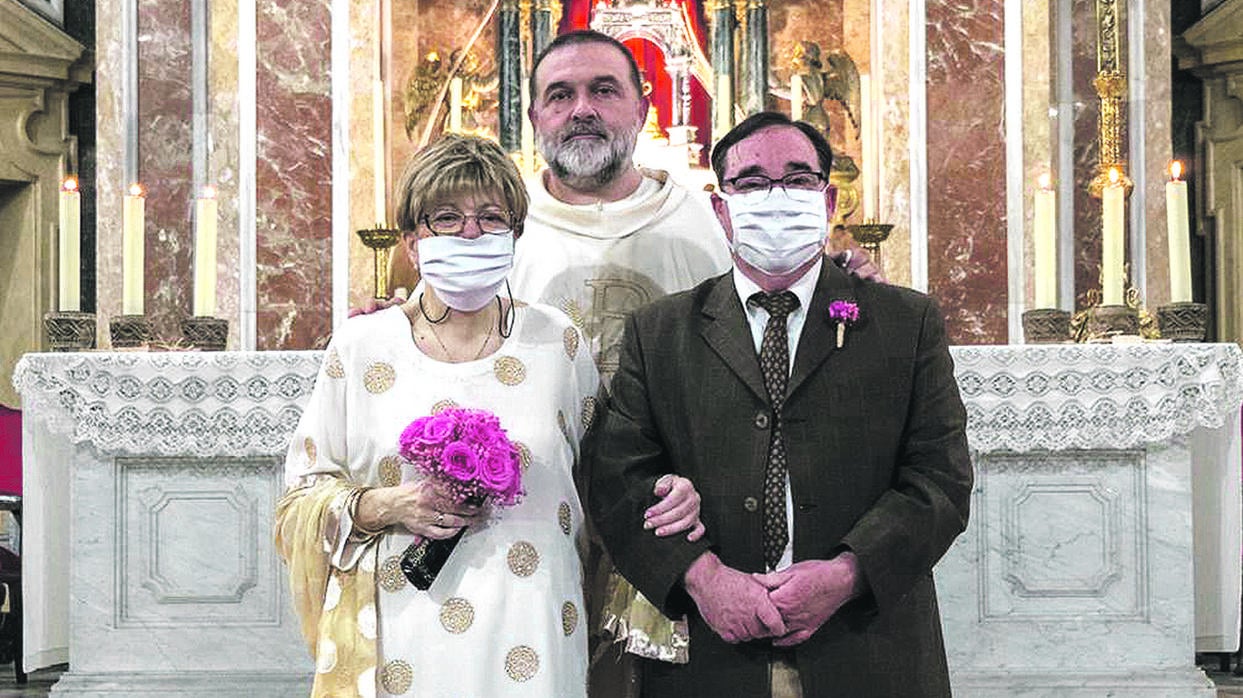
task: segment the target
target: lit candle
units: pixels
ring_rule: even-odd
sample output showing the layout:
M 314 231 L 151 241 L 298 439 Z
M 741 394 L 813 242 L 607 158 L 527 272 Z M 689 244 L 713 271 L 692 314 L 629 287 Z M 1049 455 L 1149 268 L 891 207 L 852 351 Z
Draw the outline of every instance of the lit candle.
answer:
M 1120 172 L 1115 168 L 1111 168 L 1109 174 L 1109 183 L 1103 187 L 1102 196 L 1103 215 L 1102 220 L 1102 305 L 1123 305 L 1124 283 L 1124 188 L 1120 181 Z
M 80 193 L 76 177 L 70 176 L 64 180 L 59 196 L 58 275 L 59 288 L 58 307 L 61 312 L 80 312 Z
M 1056 208 L 1055 197 L 1048 174 L 1042 174 L 1039 179 L 1039 185 L 1034 195 L 1034 278 L 1035 290 L 1034 307 L 1041 309 L 1057 308 L 1057 300 L 1055 212 Z
M 521 102 L 522 120 L 521 147 L 522 165 L 525 173 L 529 174 L 534 173 L 535 169 L 534 155 L 535 151 L 533 126 L 529 117 L 530 98 L 528 81 L 520 79 L 521 87 Z
M 210 317 L 215 315 L 216 310 L 217 252 L 217 228 L 218 204 L 214 187 L 205 187 L 200 198 L 196 199 L 195 216 L 194 285 L 194 315 Z
M 1189 242 L 1190 236 L 1188 216 L 1188 204 L 1187 183 L 1180 179 L 1182 166 L 1180 162 L 1174 161 L 1170 167 L 1171 180 L 1166 185 L 1167 227 L 1170 273 L 1171 302 L 1192 302 Z
M 461 132 L 462 126 L 462 95 L 463 83 L 461 77 L 455 77 L 451 79 L 449 87 L 450 99 L 450 108 L 449 131 L 453 133 L 457 133 Z
M 794 121 L 801 121 L 803 114 L 803 99 L 802 78 L 800 74 L 794 74 L 791 78 L 791 93 L 790 97 L 791 105 L 791 119 Z
M 144 309 L 143 268 L 144 264 L 145 194 L 141 186 L 136 183 L 131 185 L 128 194 L 124 197 L 123 214 L 123 294 L 123 313 L 127 315 L 143 315 Z
M 383 80 L 374 80 L 373 85 L 373 154 L 374 176 L 374 220 L 378 223 L 384 223 L 387 219 L 387 173 L 384 85 Z

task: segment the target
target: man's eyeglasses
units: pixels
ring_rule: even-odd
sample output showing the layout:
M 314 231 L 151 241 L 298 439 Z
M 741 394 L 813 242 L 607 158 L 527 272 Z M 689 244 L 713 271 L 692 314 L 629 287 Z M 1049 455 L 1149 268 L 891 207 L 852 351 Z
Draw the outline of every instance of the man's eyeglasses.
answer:
M 459 235 L 465 228 L 467 220 L 473 218 L 483 234 L 499 234 L 509 232 L 512 228 L 512 223 L 508 213 L 498 210 L 483 211 L 475 214 L 464 214 L 460 212 L 451 210 L 445 210 L 422 216 L 422 222 L 436 235 Z
M 773 179 L 763 175 L 747 175 L 725 180 L 723 184 L 727 186 L 732 193 L 739 193 L 770 192 L 773 186 L 779 186 L 787 190 L 793 189 L 811 191 L 823 191 L 828 183 L 823 173 L 811 171 L 800 171 L 790 173 L 778 179 Z

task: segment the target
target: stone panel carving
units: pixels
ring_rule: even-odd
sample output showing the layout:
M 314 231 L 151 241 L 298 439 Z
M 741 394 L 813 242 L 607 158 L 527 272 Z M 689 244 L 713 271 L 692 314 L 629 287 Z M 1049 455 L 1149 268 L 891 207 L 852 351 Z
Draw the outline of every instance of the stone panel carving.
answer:
M 1071 621 L 1087 616 L 1120 620 L 1142 620 L 1147 614 L 1147 573 L 1146 465 L 1143 452 L 1063 452 L 983 455 L 977 461 L 981 490 L 975 515 L 980 517 L 977 578 L 982 594 L 980 621 L 1016 620 Z
M 118 596 L 116 624 L 121 628 L 140 626 L 227 625 L 268 626 L 279 624 L 283 574 L 270 538 L 261 531 L 261 523 L 269 520 L 281 491 L 279 459 L 117 458 L 117 548 L 115 577 Z

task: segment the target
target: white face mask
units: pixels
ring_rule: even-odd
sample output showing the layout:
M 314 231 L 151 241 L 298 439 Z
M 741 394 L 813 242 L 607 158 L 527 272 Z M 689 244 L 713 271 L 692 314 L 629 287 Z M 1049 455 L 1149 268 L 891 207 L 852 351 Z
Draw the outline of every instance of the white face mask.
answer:
M 480 235 L 473 239 L 452 235 L 435 236 L 419 239 L 418 244 L 419 269 L 422 277 L 446 305 L 461 312 L 473 312 L 482 308 L 496 296 L 504 284 L 513 263 L 514 249 L 513 232 Z
M 774 185 L 773 190 L 727 195 L 726 199 L 733 233 L 731 248 L 736 255 L 753 267 L 770 276 L 780 276 L 793 271 L 822 253 L 827 236 L 827 222 L 828 214 L 824 191 L 788 189 Z

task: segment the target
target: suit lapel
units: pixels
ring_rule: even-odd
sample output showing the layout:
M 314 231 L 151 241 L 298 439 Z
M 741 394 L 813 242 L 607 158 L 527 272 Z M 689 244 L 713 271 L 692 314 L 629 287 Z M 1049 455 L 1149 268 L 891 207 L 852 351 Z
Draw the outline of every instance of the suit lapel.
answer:
M 786 394 L 788 399 L 809 376 L 836 350 L 836 323 L 829 319 L 828 310 L 830 303 L 835 300 L 854 301 L 854 290 L 850 277 L 827 258 L 822 265 L 820 277 L 815 289 L 795 355 L 794 364 Z
M 727 273 L 718 279 L 705 300 L 702 310 L 706 320 L 701 327 L 701 333 L 707 343 L 739 378 L 749 388 L 764 402 L 768 402 L 768 397 L 746 317 L 738 297 L 731 273 Z

